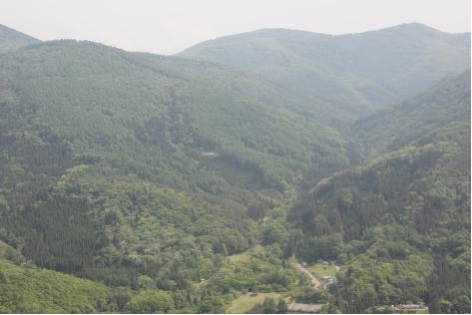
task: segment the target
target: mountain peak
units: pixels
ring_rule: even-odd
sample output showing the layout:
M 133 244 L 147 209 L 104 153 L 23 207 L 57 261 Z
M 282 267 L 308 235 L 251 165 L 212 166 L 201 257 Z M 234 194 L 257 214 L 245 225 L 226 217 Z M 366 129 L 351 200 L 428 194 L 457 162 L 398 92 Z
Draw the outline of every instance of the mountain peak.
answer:
M 412 22 L 410 23 L 403 23 L 396 26 L 391 27 L 394 28 L 401 29 L 418 30 L 429 30 L 440 31 L 436 29 L 424 24 L 417 22 Z
M 379 29 L 378 32 L 388 32 L 407 33 L 411 35 L 425 35 L 446 34 L 453 35 L 466 34 L 470 34 L 470 32 L 460 33 L 453 33 L 445 32 L 427 25 L 417 22 L 412 22 L 410 23 L 405 23 L 386 28 Z
M 432 27 L 417 22 L 413 22 L 411 23 L 405 23 L 385 29 L 386 30 L 396 31 L 403 32 L 407 32 L 411 34 L 434 34 L 445 33 L 441 31 Z

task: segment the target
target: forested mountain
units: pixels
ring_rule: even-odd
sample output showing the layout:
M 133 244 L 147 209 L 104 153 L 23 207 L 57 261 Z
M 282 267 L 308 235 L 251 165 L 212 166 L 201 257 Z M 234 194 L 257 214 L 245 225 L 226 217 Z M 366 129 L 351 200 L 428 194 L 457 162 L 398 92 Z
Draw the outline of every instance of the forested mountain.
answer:
M 19 250 L 27 261 L 40 267 L 69 273 L 104 283 L 108 286 L 155 290 L 144 293 L 126 293 L 127 300 L 117 311 L 160 311 L 158 307 L 131 306 L 134 296 L 145 305 L 163 290 L 173 293 L 171 309 L 190 312 L 218 312 L 236 289 L 263 286 L 268 290 L 292 284 L 296 279 L 282 262 L 284 212 L 295 195 L 294 189 L 299 175 L 314 165 L 328 169 L 344 167 L 349 163 L 343 139 L 337 131 L 321 123 L 316 124 L 287 109 L 286 102 L 302 102 L 306 99 L 256 76 L 210 64 L 177 58 L 131 53 L 93 43 L 64 40 L 35 44 L 0 56 L 1 91 L 0 96 L 1 162 L 1 240 Z M 251 262 L 249 266 L 263 270 L 260 277 L 249 276 L 250 268 L 245 270 L 247 284 L 228 287 L 213 283 L 226 266 L 225 256 L 242 252 L 257 244 L 271 245 L 275 253 Z M 32 311 L 41 309 L 25 302 L 24 310 Z M 209 278 L 207 286 L 196 286 L 202 278 Z
M 363 147 L 365 151 L 360 155 L 367 158 L 403 147 L 412 141 L 421 144 L 430 142 L 435 137 L 443 137 L 444 142 L 459 134 L 466 133 L 470 125 L 470 80 L 471 74 L 469 70 L 457 77 L 447 79 L 429 90 L 392 107 L 360 120 L 355 123 L 352 129 L 352 137 L 358 141 L 358 149 Z
M 0 72 L 5 81 L 28 108 L 34 108 L 40 120 L 68 139 L 76 154 L 101 156 L 107 160 L 127 164 L 143 176 L 174 186 L 186 175 L 192 176 L 201 169 L 202 160 L 212 160 L 249 169 L 263 180 L 275 184 L 293 171 L 325 158 L 343 159 L 342 140 L 334 129 L 320 124 L 316 126 L 307 123 L 304 118 L 285 109 L 284 102 L 288 97 L 292 102 L 305 101 L 302 97 L 285 95 L 283 90 L 253 76 L 212 65 L 179 59 L 129 53 L 97 44 L 71 41 L 57 41 L 35 45 L 1 57 Z M 222 158 L 209 159 L 201 158 L 208 150 Z M 187 176 L 183 185 L 188 185 L 191 179 Z M 332 146 L 337 149 L 328 152 Z M 172 169 L 165 169 L 172 164 Z
M 395 149 L 366 164 L 341 172 L 320 182 L 293 209 L 289 216 L 299 227 L 303 236 L 297 236 L 304 241 L 296 249 L 299 255 L 308 261 L 319 259 L 338 259 L 349 263 L 339 276 L 342 283 L 336 293 L 339 306 L 347 312 L 363 312 L 376 305 L 389 305 L 426 300 L 433 312 L 468 312 L 470 308 L 470 101 L 470 70 L 457 77 L 449 80 L 399 106 L 375 115 L 356 125 L 357 130 L 362 136 L 358 138 L 368 148 L 381 146 L 377 153 Z
M 6 51 L 15 49 L 35 43 L 39 42 L 39 40 L 27 35 L 7 27 L 3 25 L 0 25 L 0 53 Z
M 447 75 L 454 75 L 470 67 L 470 34 L 447 34 L 417 23 L 413 23 L 365 33 L 334 36 L 307 32 L 281 29 L 269 29 L 225 37 L 201 43 L 182 52 L 180 56 L 219 63 L 262 74 L 316 95 L 323 96 L 331 101 L 331 107 L 339 108 L 351 114 L 348 118 L 356 118 L 374 108 L 380 107 L 413 95 L 431 86 Z
M 380 305 L 424 301 L 435 311 L 456 312 L 470 309 L 470 284 L 470 213 L 470 69 L 470 34 L 446 34 L 415 24 L 361 34 L 331 36 L 284 30 L 264 30 L 204 43 L 174 57 L 129 52 L 86 41 L 64 40 L 41 42 L 4 27 L 0 33 L 0 78 L 0 312 L 35 312 L 222 313 L 229 302 L 246 292 L 283 295 L 278 304 L 269 300 L 252 311 L 286 312 L 288 297 L 315 303 L 330 303 L 329 311 L 361 312 Z M 293 266 L 295 258 L 310 263 L 323 259 L 343 265 L 339 273 L 340 285 L 331 291 L 315 291 Z M 387 106 L 388 102 L 419 92 L 417 96 Z M 368 116 L 370 110 L 387 107 Z M 434 88 L 422 91 L 442 79 Z

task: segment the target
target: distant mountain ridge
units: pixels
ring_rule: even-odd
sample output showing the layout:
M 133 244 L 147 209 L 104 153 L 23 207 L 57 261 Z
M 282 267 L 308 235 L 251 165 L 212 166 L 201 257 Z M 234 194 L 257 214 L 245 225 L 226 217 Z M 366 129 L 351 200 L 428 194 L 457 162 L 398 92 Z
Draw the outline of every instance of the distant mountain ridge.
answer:
M 10 50 L 30 45 L 31 44 L 38 43 L 41 42 L 37 39 L 25 34 L 15 30 L 7 27 L 3 25 L 0 25 L 0 53 Z
M 322 96 L 334 102 L 333 106 L 340 107 L 356 116 L 417 93 L 433 85 L 445 76 L 457 74 L 470 67 L 470 33 L 460 34 L 447 34 L 418 23 L 412 23 L 379 30 L 356 34 L 336 35 L 337 36 L 302 31 L 279 29 L 267 29 L 220 38 L 195 45 L 178 54 L 179 56 L 229 65 L 241 69 L 258 73 L 279 80 L 285 84 L 302 88 L 307 92 Z

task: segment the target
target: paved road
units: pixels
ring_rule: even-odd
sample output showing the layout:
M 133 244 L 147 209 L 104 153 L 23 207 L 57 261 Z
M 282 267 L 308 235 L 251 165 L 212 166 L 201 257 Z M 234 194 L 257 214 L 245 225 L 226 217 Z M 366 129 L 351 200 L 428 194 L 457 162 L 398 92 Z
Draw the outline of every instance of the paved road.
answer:
M 304 273 L 310 280 L 310 281 L 314 288 L 318 290 L 322 290 L 323 288 L 322 284 L 318 279 L 314 277 L 312 273 L 307 270 L 306 268 L 299 263 L 298 262 L 296 263 L 292 263 L 292 266 L 297 269 Z

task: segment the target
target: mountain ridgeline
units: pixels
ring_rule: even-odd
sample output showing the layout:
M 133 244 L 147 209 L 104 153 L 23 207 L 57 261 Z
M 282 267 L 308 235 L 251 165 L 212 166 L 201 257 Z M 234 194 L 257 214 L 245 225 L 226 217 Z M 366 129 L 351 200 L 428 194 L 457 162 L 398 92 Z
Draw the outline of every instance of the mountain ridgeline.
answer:
M 1 25 L 0 35 L 0 311 L 7 313 L 73 312 L 182 313 L 223 313 L 230 302 L 245 292 L 262 292 L 314 303 L 330 303 L 330 311 L 355 312 L 374 311 L 378 306 L 425 301 L 433 312 L 470 312 L 470 69 L 470 34 L 445 34 L 417 23 L 372 32 L 335 36 L 285 30 L 263 30 L 202 43 L 173 57 L 130 52 L 86 41 L 63 40 L 42 42 Z M 321 259 L 340 263 L 339 284 L 327 292 L 315 292 L 289 263 L 295 258 L 312 264 Z M 253 310 L 278 311 L 265 302 Z M 287 309 L 282 298 L 279 311 Z
M 270 29 L 220 38 L 202 43 L 188 49 L 179 54 L 181 56 L 228 65 L 276 79 L 305 93 L 315 95 L 330 100 L 331 114 L 339 115 L 336 119 L 338 123 L 349 122 L 370 111 L 411 96 L 430 87 L 445 76 L 457 74 L 470 66 L 470 34 L 447 34 L 417 23 L 413 23 L 365 33 L 334 36 L 300 31 L 277 29 Z M 305 110 L 308 115 L 318 115 L 327 109 L 314 107 Z
M 32 37 L 2 25 L 0 25 L 0 52 L 4 52 L 10 50 L 12 50 L 29 45 L 40 42 L 40 41 Z

